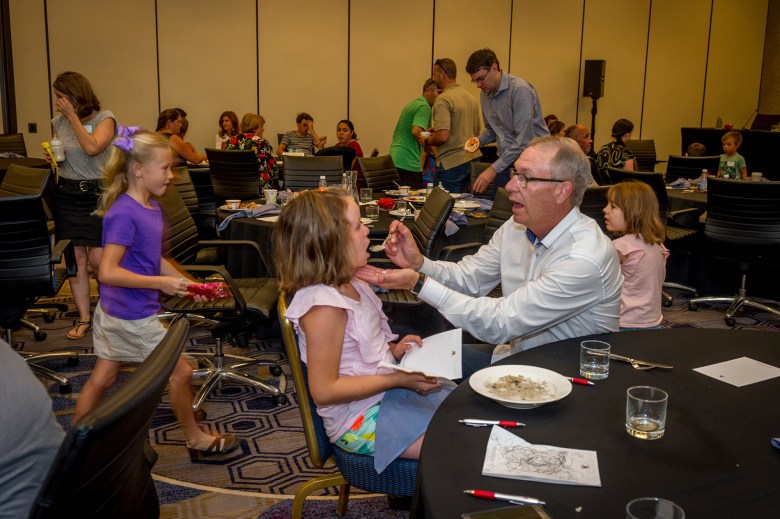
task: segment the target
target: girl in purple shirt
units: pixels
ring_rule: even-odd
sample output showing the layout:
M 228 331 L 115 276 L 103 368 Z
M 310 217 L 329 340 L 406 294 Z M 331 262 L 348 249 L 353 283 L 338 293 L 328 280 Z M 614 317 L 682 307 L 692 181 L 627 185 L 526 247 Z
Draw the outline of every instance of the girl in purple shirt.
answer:
M 185 296 L 192 281 L 161 255 L 163 220 L 159 205 L 149 197 L 163 195 L 172 178 L 172 153 L 167 140 L 159 134 L 119 126 L 104 173 L 104 189 L 97 212 L 103 216 L 103 253 L 99 269 L 100 299 L 94 314 L 94 352 L 97 357 L 95 366 L 77 401 L 73 419 L 74 423 L 98 404 L 104 391 L 114 384 L 122 362 L 142 362 L 160 342 L 166 333 L 156 314 L 160 307 L 158 300 L 159 291 L 172 295 Z M 191 404 L 190 386 L 193 370 L 182 356 L 174 369 L 169 386 L 171 404 L 186 435 L 188 448 L 203 455 L 229 452 L 239 446 L 236 436 L 210 435 L 198 426 Z M 195 296 L 196 301 L 206 301 L 202 296 Z

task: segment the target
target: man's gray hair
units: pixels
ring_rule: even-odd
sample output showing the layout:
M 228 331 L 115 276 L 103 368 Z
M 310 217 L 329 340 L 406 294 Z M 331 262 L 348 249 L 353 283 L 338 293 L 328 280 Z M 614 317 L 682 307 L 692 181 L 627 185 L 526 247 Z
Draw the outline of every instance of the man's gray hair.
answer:
M 556 150 L 549 165 L 553 178 L 571 181 L 573 187 L 571 197 L 573 207 L 579 207 L 581 203 L 586 189 L 590 182 L 590 163 L 575 140 L 565 137 L 543 136 L 534 139 L 530 142 L 528 147 L 537 146 L 546 149 Z

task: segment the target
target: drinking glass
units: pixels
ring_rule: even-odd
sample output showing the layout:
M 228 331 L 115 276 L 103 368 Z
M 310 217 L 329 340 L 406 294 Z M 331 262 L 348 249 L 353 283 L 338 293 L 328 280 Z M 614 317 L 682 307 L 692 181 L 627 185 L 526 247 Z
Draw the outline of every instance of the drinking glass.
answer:
M 371 202 L 373 198 L 372 189 L 373 188 L 361 188 L 360 191 L 360 202 L 363 203 Z
M 405 216 L 407 213 L 407 205 L 406 201 L 402 200 L 397 200 L 394 209 L 396 213 L 396 215 L 401 216 Z
M 370 204 L 366 205 L 366 216 L 370 219 L 374 221 L 378 220 L 379 218 L 379 209 L 378 205 L 374 204 Z
M 681 507 L 670 500 L 654 497 L 644 497 L 635 499 L 629 502 L 626 507 L 626 519 L 685 519 L 685 514 Z
M 649 386 L 634 386 L 627 389 L 626 412 L 625 426 L 627 432 L 632 436 L 640 439 L 655 440 L 664 436 L 667 412 L 668 394 L 663 390 Z
M 609 373 L 609 354 L 612 346 L 604 341 L 592 340 L 581 341 L 580 358 L 580 375 L 588 379 L 599 380 L 607 378 Z

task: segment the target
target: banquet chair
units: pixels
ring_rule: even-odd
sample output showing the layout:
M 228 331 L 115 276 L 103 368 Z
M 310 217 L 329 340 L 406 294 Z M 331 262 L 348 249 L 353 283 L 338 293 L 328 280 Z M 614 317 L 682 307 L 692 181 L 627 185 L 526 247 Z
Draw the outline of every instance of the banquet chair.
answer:
M 378 157 L 379 155 L 379 149 L 374 147 L 369 156 L 372 158 Z
M 670 212 L 668 193 L 661 173 L 627 171 L 613 168 L 606 168 L 614 183 L 631 180 L 643 182 L 649 185 L 653 190 L 658 200 L 661 220 L 665 228 L 665 243 L 670 245 L 681 240 L 691 239 L 699 233 L 698 221 L 703 211 L 697 208 L 688 208 Z M 673 288 L 690 293 L 695 297 L 699 295 L 696 288 L 675 282 L 664 281 L 663 288 Z M 671 294 L 665 291 L 662 294 L 662 302 L 665 307 L 670 307 L 673 302 Z
M 708 208 L 704 231 L 705 238 L 713 244 L 712 255 L 737 260 L 739 264 L 740 276 L 740 283 L 737 295 L 731 297 L 723 296 L 700 297 L 689 300 L 689 309 L 696 310 L 701 303 L 729 303 L 730 307 L 723 318 L 728 326 L 735 326 L 734 316 L 744 305 L 780 316 L 780 311 L 767 305 L 779 305 L 778 301 L 747 296 L 747 275 L 752 265 L 766 259 L 776 261 L 780 256 L 780 182 L 746 182 L 712 178 L 708 185 Z
M 508 220 L 513 216 L 512 210 L 513 204 L 509 199 L 509 193 L 503 188 L 499 188 L 496 193 L 491 210 L 488 215 L 483 235 L 481 242 L 476 242 L 447 246 L 443 248 L 439 259 L 446 261 L 451 261 L 456 262 L 467 255 L 471 255 L 477 252 L 481 246 L 488 243 L 496 231 Z
M 217 223 L 216 202 L 213 188 L 210 177 L 210 171 L 208 167 L 188 167 L 188 172 L 198 199 L 198 210 L 200 221 L 195 221 L 198 228 L 199 234 L 202 239 L 215 239 L 218 237 L 217 232 Z
M 203 239 L 210 239 L 214 237 L 215 229 L 215 220 L 211 216 L 201 214 L 201 205 L 189 169 L 185 166 L 177 166 L 172 168 L 172 172 L 174 176 L 172 183 L 175 187 L 196 224 L 198 231 L 198 235 Z M 197 262 L 203 264 L 220 264 L 224 263 L 223 259 L 215 248 L 204 249 L 199 250 Z
M 353 170 L 352 166 L 356 156 L 356 150 L 349 146 L 331 146 L 318 151 L 315 155 L 316 157 L 329 156 L 338 156 L 342 158 L 342 166 L 343 170 Z
M 696 179 L 700 178 L 702 174 L 702 170 L 706 169 L 710 174 L 715 175 L 719 168 L 719 164 L 720 156 L 714 156 L 690 157 L 685 156 L 669 155 L 665 177 L 665 182 L 669 184 L 680 178 L 689 179 Z
M 313 492 L 321 489 L 335 486 L 339 487 L 339 497 L 337 508 L 337 515 L 346 515 L 351 486 L 370 492 L 412 497 L 416 484 L 417 460 L 399 458 L 394 461 L 379 475 L 374 468 L 374 457 L 351 453 L 333 445 L 326 432 L 322 418 L 317 413 L 316 405 L 309 392 L 307 365 L 301 360 L 296 335 L 292 325 L 285 315 L 288 303 L 286 294 L 283 290 L 279 295 L 278 312 L 282 330 L 282 335 L 292 374 L 307 445 L 312 465 L 317 468 L 322 468 L 331 457 L 335 462 L 338 472 L 313 478 L 299 488 L 295 495 L 292 508 L 292 518 L 297 519 L 303 518 L 303 510 L 306 498 Z
M 260 188 L 259 173 L 256 153 L 251 150 L 221 150 L 206 148 L 206 152 L 209 164 L 211 182 L 214 192 L 216 206 L 224 204 L 226 199 L 238 199 L 244 201 L 260 199 Z
M 421 253 L 426 257 L 432 259 L 438 259 L 443 249 L 442 245 L 445 226 L 456 200 L 440 187 L 436 186 L 427 198 L 414 222 L 414 226 L 410 224 L 409 229 Z M 393 289 L 386 292 L 376 293 L 385 306 L 413 306 L 418 305 L 422 302 L 408 290 L 398 289 Z M 384 265 L 388 265 L 387 261 L 380 261 Z
M 471 161 L 470 166 L 470 192 L 473 194 L 475 198 L 492 198 L 495 190 L 495 186 L 494 182 L 490 182 L 486 189 L 481 193 L 474 192 L 473 186 L 479 175 L 487 169 L 492 163 L 477 161 Z
M 607 192 L 610 186 L 591 186 L 586 189 L 579 209 L 581 213 L 594 219 L 604 233 L 609 234 L 606 228 L 603 211 L 607 203 Z
M 235 250 L 239 249 L 254 251 L 258 262 L 267 262 L 259 246 L 254 242 L 243 240 L 199 240 L 195 224 L 175 187 L 169 187 L 163 196 L 155 198 L 162 210 L 165 227 L 168 231 L 163 243 L 163 254 L 175 261 L 182 268 L 195 276 L 213 276 L 209 281 L 219 280 L 228 285 L 233 296 L 201 303 L 188 298 L 165 296 L 160 301 L 165 312 L 161 317 L 169 317 L 177 313 L 184 313 L 190 318 L 211 324 L 210 332 L 215 341 L 215 352 L 212 357 L 206 354 L 196 355 L 206 367 L 194 371 L 193 376 L 206 379 L 197 392 L 193 401 L 193 408 L 198 410 L 209 394 L 224 380 L 231 380 L 256 387 L 271 395 L 276 406 L 287 402 L 285 394 L 286 380 L 277 362 L 230 355 L 241 362 L 231 364 L 226 361 L 223 346 L 224 339 L 233 339 L 238 347 L 246 348 L 251 336 L 263 322 L 272 319 L 277 297 L 277 284 L 274 278 L 235 278 L 222 266 L 197 264 L 198 251 L 205 247 Z M 243 371 L 258 365 L 268 366 L 273 376 L 278 378 L 278 387 Z
M 655 145 L 653 139 L 648 139 L 636 140 L 632 139 L 625 142 L 625 144 L 634 155 L 636 158 L 636 166 L 634 170 L 650 172 L 654 172 L 655 166 L 659 163 L 664 161 L 657 160 Z
M 26 147 L 23 134 L 21 133 L 9 133 L 7 134 L 0 134 L 0 152 L 8 152 L 17 154 L 27 158 Z
M 341 157 L 335 156 L 321 156 L 317 157 L 285 155 L 284 160 L 284 187 L 287 189 L 297 190 L 304 189 L 316 189 L 319 184 L 319 177 L 324 174 L 328 184 L 340 184 L 344 169 Z
M 395 190 L 400 182 L 400 178 L 390 155 L 378 157 L 359 157 L 358 161 L 363 172 L 367 186 L 375 192 L 380 192 L 386 190 Z
M 159 500 L 151 474 L 151 469 L 158 457 L 148 444 L 149 426 L 161 399 L 169 378 L 181 354 L 190 327 L 184 318 L 173 321 L 162 341 L 118 389 L 83 417 L 70 428 L 62 443 L 29 515 L 31 519 L 65 518 L 159 518 Z
M 74 248 L 71 240 L 60 240 L 52 249 L 50 236 L 47 226 L 48 209 L 40 192 L 36 194 L 0 196 L 0 267 L 0 291 L 3 295 L 0 305 L 0 324 L 6 331 L 6 341 L 13 346 L 12 332 L 25 323 L 23 316 L 37 301 L 39 297 L 56 296 L 67 278 L 77 275 Z M 68 379 L 38 364 L 39 362 L 66 358 L 71 366 L 78 363 L 78 354 L 72 351 L 58 351 L 49 353 L 22 354 L 34 374 L 58 382 L 60 393 L 70 393 L 71 387 Z M 44 340 L 47 334 L 35 325 L 29 322 L 36 340 Z

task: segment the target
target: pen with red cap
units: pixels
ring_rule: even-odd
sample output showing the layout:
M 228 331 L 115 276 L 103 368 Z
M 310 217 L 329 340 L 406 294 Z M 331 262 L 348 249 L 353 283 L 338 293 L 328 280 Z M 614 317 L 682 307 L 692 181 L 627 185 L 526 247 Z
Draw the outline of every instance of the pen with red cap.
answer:
M 575 384 L 584 385 L 595 386 L 595 383 L 589 380 L 581 378 L 573 377 L 565 377 L 573 383 Z
M 474 419 L 468 418 L 459 420 L 459 423 L 474 427 L 484 427 L 493 425 L 497 425 L 503 427 L 511 427 L 509 428 L 524 427 L 526 424 L 519 422 L 515 421 L 499 420 L 490 420 Z
M 518 496 L 483 490 L 465 490 L 462 492 L 484 499 L 505 501 L 517 504 L 526 504 L 545 505 L 545 501 L 539 500 L 541 499 L 525 496 Z

